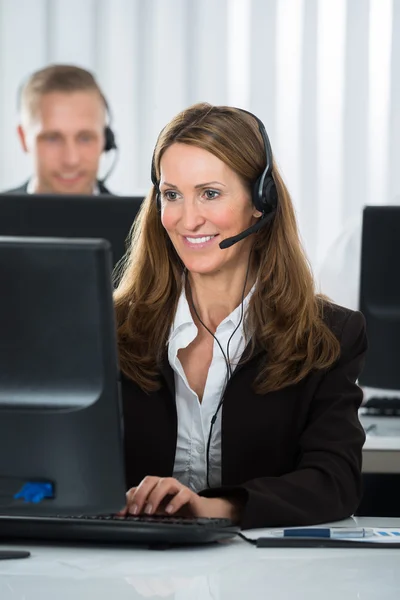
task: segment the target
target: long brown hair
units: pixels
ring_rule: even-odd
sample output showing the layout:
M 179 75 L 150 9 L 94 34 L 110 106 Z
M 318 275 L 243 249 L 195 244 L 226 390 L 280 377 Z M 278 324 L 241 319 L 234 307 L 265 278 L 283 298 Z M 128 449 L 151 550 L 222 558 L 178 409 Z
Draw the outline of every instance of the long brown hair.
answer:
M 278 194 L 278 207 L 273 221 L 254 236 L 253 255 L 256 268 L 256 286 L 249 305 L 246 323 L 252 332 L 250 357 L 255 350 L 264 350 L 268 356 L 255 382 L 255 392 L 264 393 L 297 383 L 312 371 L 330 367 L 339 356 L 340 348 L 338 340 L 323 320 L 324 299 L 316 294 L 311 270 L 302 248 L 291 198 L 275 164 L 273 174 Z M 156 201 L 157 189 L 154 185 L 143 203 L 132 230 L 130 248 L 120 270 L 115 298 L 121 371 L 148 392 L 159 389 L 159 366 L 167 346 L 169 334 L 182 288 L 182 264 L 162 225 Z M 162 131 L 157 142 L 153 158 L 154 177 L 159 180 L 160 160 L 166 149 L 175 142 L 197 146 L 211 152 L 231 168 L 250 186 L 265 168 L 265 153 L 262 138 L 254 118 L 235 108 L 199 103 L 181 112 Z

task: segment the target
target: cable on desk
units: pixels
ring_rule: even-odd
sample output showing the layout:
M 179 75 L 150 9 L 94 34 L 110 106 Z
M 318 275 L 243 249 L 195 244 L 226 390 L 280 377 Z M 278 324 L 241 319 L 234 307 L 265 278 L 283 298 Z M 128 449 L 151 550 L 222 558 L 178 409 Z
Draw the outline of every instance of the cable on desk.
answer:
M 255 539 L 249 538 L 242 533 L 240 532 L 238 532 L 237 535 L 245 541 L 251 544 L 256 546 L 257 544 L 257 539 Z

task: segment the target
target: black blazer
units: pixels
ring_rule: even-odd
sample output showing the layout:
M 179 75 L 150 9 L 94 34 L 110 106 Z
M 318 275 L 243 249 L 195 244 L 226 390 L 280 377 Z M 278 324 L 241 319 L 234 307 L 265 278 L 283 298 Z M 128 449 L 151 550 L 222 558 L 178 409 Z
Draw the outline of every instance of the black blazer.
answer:
M 1 193 L 2 195 L 21 194 L 26 194 L 29 182 L 29 180 L 19 187 L 13 189 L 2 192 Z M 104 185 L 101 181 L 97 181 L 97 183 L 99 190 L 100 194 L 112 195 L 111 194 L 111 193 Z
M 241 527 L 246 528 L 316 524 L 348 517 L 356 510 L 361 498 L 361 475 L 362 447 L 365 440 L 364 431 L 358 419 L 358 411 L 362 398 L 362 390 L 355 384 L 361 370 L 367 346 L 364 318 L 361 313 L 328 304 L 325 313 L 325 319 L 341 342 L 341 356 L 333 367 L 324 372 L 318 371 L 309 375 L 300 383 L 275 392 L 258 395 L 251 388 L 261 361 L 266 359 L 265 353 L 258 353 L 248 362 L 236 369 L 227 387 L 222 408 L 222 487 L 202 491 L 201 495 L 212 497 L 236 497 L 244 503 Z M 177 420 L 173 371 L 166 360 L 162 369 L 162 386 L 159 391 L 146 394 L 134 383 L 123 376 L 122 385 L 125 437 L 126 475 L 128 488 L 138 485 L 145 475 L 172 476 L 177 438 Z

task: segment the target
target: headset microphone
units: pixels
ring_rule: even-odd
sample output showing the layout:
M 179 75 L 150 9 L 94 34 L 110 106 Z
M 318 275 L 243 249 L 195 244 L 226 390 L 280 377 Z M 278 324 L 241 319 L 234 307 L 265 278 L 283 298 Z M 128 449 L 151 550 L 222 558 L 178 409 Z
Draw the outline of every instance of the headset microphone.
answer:
M 272 220 L 274 213 L 270 213 L 258 219 L 260 220 L 252 226 L 243 231 L 235 236 L 230 237 L 225 239 L 218 244 L 221 249 L 226 249 L 249 236 L 250 235 L 255 233 Z

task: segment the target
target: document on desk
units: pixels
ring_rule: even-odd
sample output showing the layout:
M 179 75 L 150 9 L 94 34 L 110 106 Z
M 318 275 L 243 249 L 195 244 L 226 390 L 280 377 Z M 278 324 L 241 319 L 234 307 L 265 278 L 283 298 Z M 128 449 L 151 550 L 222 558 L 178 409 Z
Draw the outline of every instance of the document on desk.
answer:
M 272 530 L 263 537 L 257 538 L 257 547 L 339 547 L 343 548 L 354 547 L 376 548 L 381 547 L 390 548 L 400 548 L 400 529 L 394 528 L 311 528 L 293 528 L 281 530 Z
M 382 528 L 373 528 L 373 534 L 372 538 L 375 542 L 379 540 L 389 542 L 400 542 L 400 529 Z M 367 537 L 362 539 L 368 539 Z

